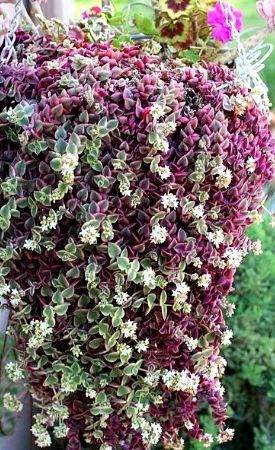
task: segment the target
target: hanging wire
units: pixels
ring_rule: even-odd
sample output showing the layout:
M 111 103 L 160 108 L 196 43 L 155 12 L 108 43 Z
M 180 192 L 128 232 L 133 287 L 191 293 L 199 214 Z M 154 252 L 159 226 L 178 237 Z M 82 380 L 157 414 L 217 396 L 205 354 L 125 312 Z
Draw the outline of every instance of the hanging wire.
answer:
M 226 25 L 231 28 L 232 32 L 233 38 L 237 45 L 237 57 L 235 61 L 237 78 L 249 86 L 256 94 L 255 99 L 261 108 L 262 106 L 265 111 L 269 109 L 270 104 L 268 96 L 268 88 L 262 79 L 259 73 L 264 67 L 264 63 L 273 51 L 273 44 L 266 44 L 262 42 L 258 44 L 253 48 L 246 50 L 246 49 L 241 40 L 241 35 L 236 27 L 236 19 L 234 15 L 230 0 L 226 0 L 226 2 L 219 0 L 222 9 L 226 19 Z
M 20 17 L 23 7 L 23 0 L 16 0 L 15 7 L 15 13 L 10 25 L 9 30 L 5 37 L 4 46 L 1 53 L 1 64 L 6 64 L 10 62 L 11 60 L 16 61 L 17 59 L 17 55 L 14 44 L 15 44 L 16 36 L 16 29 L 17 31 L 19 25 Z

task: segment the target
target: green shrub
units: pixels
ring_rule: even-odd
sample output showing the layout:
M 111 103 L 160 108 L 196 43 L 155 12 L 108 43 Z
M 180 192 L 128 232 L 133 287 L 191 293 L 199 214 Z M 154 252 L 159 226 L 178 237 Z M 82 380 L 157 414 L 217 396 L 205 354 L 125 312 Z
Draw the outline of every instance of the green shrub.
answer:
M 228 362 L 228 374 L 225 378 L 225 382 L 228 392 L 233 424 L 236 428 L 236 440 L 222 448 L 230 450 L 248 449 L 261 450 L 275 450 L 275 338 L 274 329 L 275 307 L 275 234 L 267 221 L 261 227 L 251 227 L 250 236 L 254 239 L 260 239 L 263 244 L 263 254 L 257 257 L 249 256 L 237 275 L 235 282 L 236 289 L 231 298 L 236 304 L 236 312 L 231 321 L 235 337 L 231 347 L 226 351 L 226 358 Z

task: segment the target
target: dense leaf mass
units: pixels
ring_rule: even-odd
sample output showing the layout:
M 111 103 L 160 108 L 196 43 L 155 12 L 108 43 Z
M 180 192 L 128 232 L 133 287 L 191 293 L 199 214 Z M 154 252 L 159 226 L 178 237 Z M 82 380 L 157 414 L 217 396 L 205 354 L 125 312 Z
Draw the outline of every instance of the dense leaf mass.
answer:
M 209 403 L 215 421 L 220 427 L 219 441 L 230 439 L 231 430 L 225 430 L 226 406 L 220 381 L 225 363 L 220 354 L 220 346 L 229 342 L 231 336 L 222 313 L 228 307 L 225 298 L 231 289 L 235 271 L 245 254 L 254 246 L 245 235 L 245 230 L 258 216 L 262 201 L 262 187 L 273 175 L 274 143 L 268 128 L 268 120 L 256 104 L 251 92 L 235 80 L 234 73 L 225 67 L 206 65 L 190 68 L 177 61 L 163 61 L 161 57 L 148 54 L 139 46 L 126 46 L 119 50 L 107 44 L 91 44 L 71 37 L 58 44 L 46 36 L 30 41 L 26 35 L 18 34 L 18 43 L 21 47 L 19 64 L 1 67 L 0 82 L 1 113 L 0 118 L 0 166 L 1 290 L 10 309 L 10 332 L 15 335 L 19 361 L 26 368 L 32 394 L 43 409 L 33 430 L 40 448 L 50 444 L 47 428 L 60 437 L 67 435 L 67 450 L 79 450 L 83 441 L 93 445 L 101 443 L 101 449 L 143 450 L 162 442 L 170 449 L 182 445 L 185 433 L 201 440 L 208 446 L 211 439 L 200 426 L 199 413 L 202 404 Z M 65 426 L 64 432 L 54 423 L 58 419 Z

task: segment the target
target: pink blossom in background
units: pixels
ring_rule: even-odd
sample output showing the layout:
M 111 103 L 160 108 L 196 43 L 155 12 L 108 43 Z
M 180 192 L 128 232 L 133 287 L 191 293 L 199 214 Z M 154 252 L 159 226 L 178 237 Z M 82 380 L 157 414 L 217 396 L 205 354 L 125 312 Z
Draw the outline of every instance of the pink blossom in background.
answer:
M 241 31 L 243 24 L 243 13 L 226 4 L 221 5 L 219 1 L 213 9 L 208 12 L 208 24 L 213 28 L 211 34 L 214 39 L 224 44 L 232 40 L 233 35 L 232 26 L 229 24 L 227 24 L 227 16 L 223 8 L 223 7 L 229 9 L 229 21 L 233 15 L 235 21 L 235 26 L 237 31 Z
M 257 10 L 260 15 L 267 21 L 268 25 L 271 29 L 275 29 L 275 0 L 261 0 L 257 2 Z
M 89 19 L 90 15 L 89 11 L 85 10 L 86 11 L 82 12 L 82 18 L 85 19 Z

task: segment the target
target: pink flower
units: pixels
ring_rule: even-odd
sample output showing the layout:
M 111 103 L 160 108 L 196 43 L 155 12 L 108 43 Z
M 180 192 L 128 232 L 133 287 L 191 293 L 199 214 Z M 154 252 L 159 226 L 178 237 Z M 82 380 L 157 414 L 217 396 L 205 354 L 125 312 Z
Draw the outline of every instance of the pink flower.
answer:
M 213 9 L 208 12 L 208 25 L 213 27 L 211 35 L 215 39 L 223 43 L 227 43 L 232 39 L 233 35 L 233 24 L 236 27 L 237 31 L 241 31 L 243 24 L 243 20 L 242 22 L 243 15 L 241 11 L 237 11 L 232 7 L 224 3 L 222 4 L 218 2 Z M 235 24 L 230 23 L 234 17 Z M 228 15 L 226 12 L 227 9 Z
M 86 11 L 82 12 L 82 18 L 85 19 L 89 19 L 90 15 L 89 11 L 85 10 Z
M 101 15 L 102 11 L 102 8 L 98 6 L 93 6 L 95 7 L 91 7 L 90 10 L 92 15 Z
M 271 29 L 275 29 L 275 1 L 273 0 L 261 0 L 257 2 L 257 10 L 260 15 L 267 21 L 268 25 Z

